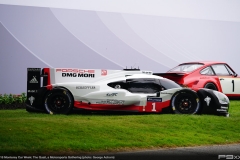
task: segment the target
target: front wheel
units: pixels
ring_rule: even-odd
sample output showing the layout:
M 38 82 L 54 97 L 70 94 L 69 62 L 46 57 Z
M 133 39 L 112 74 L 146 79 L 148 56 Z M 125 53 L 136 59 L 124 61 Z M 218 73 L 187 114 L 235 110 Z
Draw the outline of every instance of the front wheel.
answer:
M 73 99 L 71 93 L 67 90 L 63 88 L 54 88 L 46 94 L 44 104 L 46 112 L 50 114 L 69 114 L 73 107 Z
M 173 112 L 177 114 L 195 114 L 199 111 L 200 107 L 200 103 L 198 95 L 193 91 L 189 90 L 182 90 L 184 91 L 180 91 L 174 94 L 172 98 L 171 104 Z

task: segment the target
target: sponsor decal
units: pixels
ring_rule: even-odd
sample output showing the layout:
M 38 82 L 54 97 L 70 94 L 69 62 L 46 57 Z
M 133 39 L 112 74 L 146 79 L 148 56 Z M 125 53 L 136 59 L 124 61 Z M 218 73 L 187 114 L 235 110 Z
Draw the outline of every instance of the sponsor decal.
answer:
M 28 98 L 30 99 L 27 100 L 29 100 L 31 105 L 34 103 L 32 102 L 36 99 L 32 96 Z
M 80 77 L 93 78 L 95 77 L 95 74 L 81 73 L 76 74 L 78 73 L 62 73 L 62 77 Z
M 107 93 L 106 96 L 110 97 L 117 96 L 118 93 Z
M 32 76 L 34 77 L 28 82 L 31 83 L 38 83 L 37 78 L 36 80 L 36 76 Z
M 27 90 L 28 93 L 37 93 L 37 90 Z
M 142 73 L 147 74 L 152 74 L 152 72 L 148 71 L 142 71 Z
M 99 102 L 95 102 L 98 104 L 108 104 L 119 105 L 123 105 L 125 101 L 123 100 L 103 100 Z
M 95 70 L 91 70 L 79 69 L 56 69 L 56 72 L 66 72 L 79 73 L 83 73 L 94 74 L 95 72 Z
M 173 93 L 165 92 L 161 92 L 161 94 L 166 94 L 173 95 Z
M 79 77 L 94 78 L 95 76 L 95 70 L 91 70 L 79 69 L 68 69 L 70 68 L 66 69 L 62 69 L 60 68 L 55 70 L 57 71 L 55 72 L 62 72 L 62 77 Z
M 149 98 L 151 97 L 147 98 L 147 101 L 156 102 L 162 102 L 162 98 L 151 98 L 153 97 Z
M 217 111 L 222 111 L 226 112 L 226 109 L 217 109 Z
M 40 71 L 42 69 L 38 68 L 28 68 L 28 71 Z
M 211 77 L 200 77 L 200 79 L 209 79 Z
M 95 89 L 95 86 L 76 86 L 76 89 Z
M 107 70 L 101 70 L 101 74 L 102 76 L 106 76 L 107 74 Z
M 204 100 L 205 102 L 206 100 L 207 106 L 209 106 L 211 99 L 211 98 L 207 96 Z
M 221 106 L 222 109 L 228 109 L 228 107 Z

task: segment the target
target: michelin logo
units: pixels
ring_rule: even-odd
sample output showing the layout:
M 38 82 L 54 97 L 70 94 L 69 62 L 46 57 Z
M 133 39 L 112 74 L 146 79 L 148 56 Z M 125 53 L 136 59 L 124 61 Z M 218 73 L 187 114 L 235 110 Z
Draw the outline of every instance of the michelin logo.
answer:
M 36 99 L 32 96 L 28 98 L 30 99 L 27 100 L 29 100 L 31 105 L 34 103 L 32 102 Z
M 211 99 L 211 98 L 207 96 L 204 100 L 205 102 L 206 100 L 207 106 L 209 106 Z

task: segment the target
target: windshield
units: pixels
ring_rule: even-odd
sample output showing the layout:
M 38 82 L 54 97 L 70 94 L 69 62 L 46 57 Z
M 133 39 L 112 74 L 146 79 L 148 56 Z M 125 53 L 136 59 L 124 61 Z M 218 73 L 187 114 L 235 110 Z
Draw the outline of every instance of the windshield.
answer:
M 168 71 L 169 72 L 191 72 L 197 69 L 202 66 L 204 65 L 202 64 L 183 64 L 181 65 L 180 65 Z
M 164 89 L 165 90 L 175 88 L 183 88 L 175 82 L 169 79 L 160 79 L 160 82 L 162 86 Z

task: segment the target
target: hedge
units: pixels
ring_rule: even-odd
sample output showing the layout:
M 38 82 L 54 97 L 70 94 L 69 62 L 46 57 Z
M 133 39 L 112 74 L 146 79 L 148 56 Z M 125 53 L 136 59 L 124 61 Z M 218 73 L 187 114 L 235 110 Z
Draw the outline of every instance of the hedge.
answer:
M 7 94 L 0 94 L 0 109 L 25 109 L 26 107 L 25 102 L 27 98 L 26 95 L 26 93 L 22 93 L 21 95 Z

